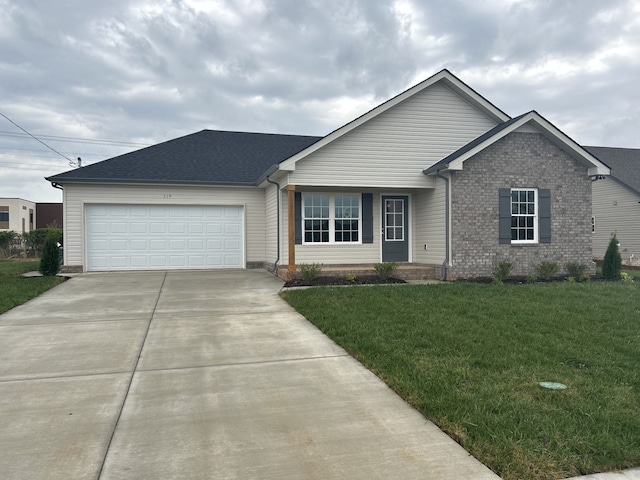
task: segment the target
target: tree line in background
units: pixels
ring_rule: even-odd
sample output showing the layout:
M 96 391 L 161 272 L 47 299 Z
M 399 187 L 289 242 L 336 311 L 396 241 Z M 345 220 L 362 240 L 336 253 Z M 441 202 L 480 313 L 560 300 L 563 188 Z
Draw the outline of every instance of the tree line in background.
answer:
M 7 231 L 0 231 L 0 258 L 25 257 L 36 258 L 42 256 L 47 238 L 49 235 L 53 241 L 62 245 L 63 235 L 63 229 L 55 226 L 48 227 L 37 229 L 21 234 L 11 230 Z

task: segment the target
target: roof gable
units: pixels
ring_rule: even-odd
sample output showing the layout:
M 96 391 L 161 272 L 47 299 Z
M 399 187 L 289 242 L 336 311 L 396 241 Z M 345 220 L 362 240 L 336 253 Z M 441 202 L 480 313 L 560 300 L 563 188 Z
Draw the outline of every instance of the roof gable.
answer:
M 426 175 L 434 174 L 440 171 L 455 170 L 462 170 L 464 162 L 510 133 L 525 126 L 532 127 L 548 138 L 559 147 L 588 168 L 588 174 L 593 176 L 598 175 L 609 175 L 610 171 L 609 167 L 579 145 L 549 122 L 534 110 L 500 124 L 430 167 L 423 171 Z
M 46 180 L 57 183 L 109 183 L 202 184 L 221 184 L 254 185 L 265 171 L 283 160 L 317 142 L 321 137 L 205 130 L 181 137 L 93 164 L 49 177 Z
M 447 70 L 445 69 L 372 109 L 361 116 L 332 132 L 311 146 L 280 163 L 279 170 L 295 170 L 295 165 L 298 161 L 355 129 L 360 126 L 433 85 L 439 83 L 448 88 L 488 116 L 499 122 L 503 122 L 509 119 L 509 116 Z
M 583 148 L 607 164 L 611 169 L 611 177 L 632 190 L 640 196 L 640 149 L 624 148 L 602 147 L 586 146 Z

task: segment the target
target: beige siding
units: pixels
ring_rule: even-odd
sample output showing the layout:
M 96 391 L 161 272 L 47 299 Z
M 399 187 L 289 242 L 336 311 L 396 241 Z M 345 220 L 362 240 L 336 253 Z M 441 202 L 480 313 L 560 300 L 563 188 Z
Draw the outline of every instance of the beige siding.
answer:
M 265 194 L 263 189 L 253 188 L 201 187 L 191 186 L 128 186 L 97 185 L 66 185 L 64 191 L 64 220 L 65 264 L 69 266 L 84 265 L 84 204 L 119 204 L 232 205 L 241 205 L 245 206 L 246 262 L 263 262 L 265 258 Z
M 380 195 L 373 194 L 373 208 L 374 242 L 370 244 L 349 244 L 341 245 L 337 244 L 327 245 L 316 244 L 296 245 L 296 264 L 306 263 L 341 264 L 351 264 L 376 263 L 380 261 Z M 287 199 L 287 191 L 282 191 L 282 234 L 281 239 L 282 245 L 281 264 L 288 264 L 287 214 L 288 210 Z
M 620 253 L 626 263 L 633 254 L 633 264 L 640 259 L 640 202 L 640 197 L 633 192 L 612 179 L 607 178 L 592 183 L 592 211 L 595 218 L 595 232 L 593 236 L 593 256 L 597 259 L 603 259 L 612 233 L 616 232 L 616 236 L 620 244 Z
M 433 188 L 434 178 L 423 175 L 422 171 L 448 154 L 495 126 L 497 124 L 443 85 L 435 84 L 376 117 L 298 162 L 295 171 L 290 174 L 289 181 L 295 185 L 350 186 L 413 188 Z
M 275 185 L 269 184 L 265 191 L 265 201 L 266 199 L 265 212 L 265 262 L 272 264 L 277 261 L 277 246 L 278 210 L 277 199 L 278 191 Z M 279 263 L 283 262 L 281 257 Z
M 443 180 L 438 179 L 436 189 L 423 192 L 413 197 L 414 217 L 414 261 L 418 263 L 435 264 L 441 264 L 445 259 L 445 227 L 446 223 L 445 218 L 445 204 L 446 200 L 445 189 L 445 185 Z M 423 248 L 426 243 L 427 249 Z
M 8 207 L 9 217 L 9 221 L 7 227 L 0 228 L 0 230 L 12 230 L 20 234 L 29 232 L 35 228 L 36 222 L 36 203 L 18 198 L 0 198 L 0 206 L 4 207 Z M 33 213 L 33 223 L 30 223 L 30 213 Z

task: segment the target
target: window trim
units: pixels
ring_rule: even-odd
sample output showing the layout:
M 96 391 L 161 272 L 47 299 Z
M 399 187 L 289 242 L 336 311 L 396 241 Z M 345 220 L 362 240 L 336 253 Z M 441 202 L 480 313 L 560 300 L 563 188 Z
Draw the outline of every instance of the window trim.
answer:
M 534 187 L 515 187 L 510 189 L 510 210 L 511 222 L 514 216 L 518 218 L 522 217 L 527 218 L 533 218 L 533 239 L 527 239 L 521 240 L 511 238 L 511 244 L 517 245 L 530 244 L 536 244 L 540 243 L 539 238 L 540 238 L 539 231 L 540 226 L 539 221 L 539 189 Z M 513 203 L 512 196 L 514 191 L 519 192 L 526 191 L 524 192 L 534 191 L 534 214 L 514 214 L 512 209 L 513 207 Z
M 363 193 L 333 192 L 302 192 L 300 206 L 301 216 L 300 221 L 302 245 L 362 245 L 363 241 Z M 323 195 L 329 197 L 329 242 L 310 242 L 306 241 L 305 221 L 307 220 L 306 213 L 305 202 L 307 195 Z M 358 221 L 358 241 L 336 241 L 335 236 L 336 232 L 335 223 L 338 220 L 344 219 L 336 217 L 335 206 L 335 200 L 337 196 L 355 196 L 358 200 L 358 217 L 352 219 Z M 315 218 L 308 218 L 310 220 Z

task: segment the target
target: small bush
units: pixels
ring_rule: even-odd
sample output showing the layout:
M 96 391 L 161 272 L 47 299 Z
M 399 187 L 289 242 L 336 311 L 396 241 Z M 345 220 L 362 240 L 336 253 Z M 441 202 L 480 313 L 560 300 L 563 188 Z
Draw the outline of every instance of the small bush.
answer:
M 542 261 L 536 268 L 536 272 L 539 277 L 547 281 L 552 279 L 556 275 L 559 270 L 559 266 L 558 263 L 549 261 Z
M 602 268 L 602 277 L 608 280 L 616 280 L 621 278 L 622 262 L 621 256 L 619 252 L 619 243 L 614 233 L 610 241 L 604 257 Z
M 395 273 L 399 265 L 395 262 L 384 262 L 382 263 L 378 263 L 374 264 L 374 268 L 378 277 L 382 279 L 388 279 L 392 277 Z
M 48 235 L 52 234 L 58 243 L 62 244 L 62 229 L 57 227 L 48 227 L 46 228 L 41 228 L 30 231 L 32 232 L 27 232 L 22 235 L 28 255 L 36 257 L 41 255 L 43 251 L 45 242 Z
M 621 272 L 621 278 L 624 282 L 633 283 L 634 281 L 633 276 L 626 272 Z
M 45 242 L 39 269 L 40 273 L 44 276 L 53 276 L 57 274 L 60 269 L 60 262 L 58 242 L 55 233 L 49 233 Z
M 10 256 L 16 244 L 21 242 L 21 236 L 16 232 L 12 230 L 7 231 L 0 231 L 0 254 L 6 257 Z
M 585 274 L 587 266 L 584 264 L 576 262 L 570 262 L 565 265 L 565 270 L 567 274 L 568 278 L 573 278 L 574 281 L 582 282 L 588 280 L 588 275 Z
M 526 283 L 531 284 L 536 283 L 537 281 L 537 277 L 534 275 L 528 275 L 526 278 Z
M 303 280 L 310 282 L 316 279 L 320 275 L 323 265 L 324 264 L 318 264 L 314 263 L 312 264 L 300 264 L 300 269 L 302 276 Z
M 508 278 L 513 267 L 513 262 L 504 260 L 499 262 L 495 265 L 492 273 L 493 279 L 493 283 L 499 284 Z
M 346 275 L 346 280 L 350 282 L 355 282 L 356 278 L 357 277 L 353 274 L 351 273 Z

